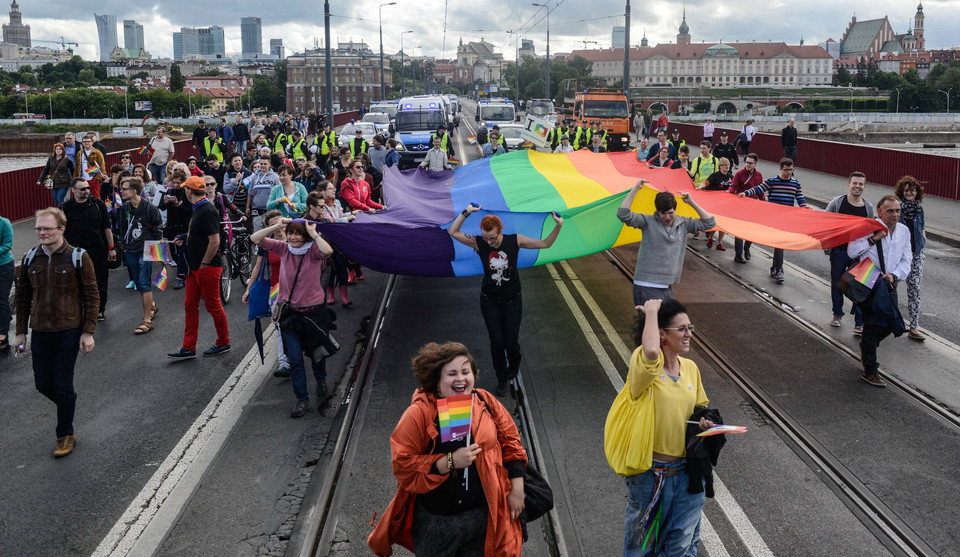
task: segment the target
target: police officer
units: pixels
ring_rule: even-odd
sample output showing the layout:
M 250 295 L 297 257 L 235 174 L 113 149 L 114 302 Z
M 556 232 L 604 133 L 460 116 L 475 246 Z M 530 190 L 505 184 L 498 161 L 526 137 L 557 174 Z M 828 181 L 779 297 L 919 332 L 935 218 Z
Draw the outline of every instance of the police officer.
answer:
M 302 136 L 302 132 L 298 129 L 293 130 L 293 141 L 287 146 L 287 151 L 290 155 L 292 159 L 296 160 L 299 158 L 310 159 L 310 154 L 306 142 Z
M 211 155 L 215 155 L 222 164 L 224 160 L 224 154 L 227 149 L 223 138 L 219 137 L 216 128 L 208 128 L 208 136 L 203 141 L 203 151 L 201 159 L 205 160 Z
M 279 127 L 275 128 L 271 126 L 271 134 L 273 134 L 267 141 L 272 153 L 279 155 L 284 155 L 286 151 L 286 147 L 288 143 L 288 139 L 286 135 L 280 131 Z
M 331 149 L 337 146 L 337 142 L 336 133 L 330 129 L 330 125 L 324 122 L 322 131 L 318 133 L 313 142 L 318 148 L 316 164 L 318 168 L 325 169 L 330 155 Z
M 349 149 L 351 154 L 351 158 L 356 158 L 361 154 L 366 152 L 368 148 L 368 145 L 367 141 L 363 139 L 363 133 L 361 129 L 357 127 L 355 134 L 355 138 L 349 142 Z

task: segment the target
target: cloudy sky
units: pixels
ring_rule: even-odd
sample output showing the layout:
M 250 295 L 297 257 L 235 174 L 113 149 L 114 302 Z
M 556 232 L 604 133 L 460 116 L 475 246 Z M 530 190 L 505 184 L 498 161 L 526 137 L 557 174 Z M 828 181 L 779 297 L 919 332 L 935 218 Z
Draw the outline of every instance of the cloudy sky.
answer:
M 896 32 L 904 32 L 913 21 L 916 5 L 892 0 L 808 0 L 802 2 L 779 0 L 744 0 L 737 2 L 693 0 L 686 3 L 687 20 L 694 41 L 782 40 L 795 45 L 802 36 L 808 45 L 831 38 L 839 40 L 854 13 L 861 20 L 888 17 Z M 503 50 L 507 59 L 513 58 L 514 44 L 508 30 L 517 30 L 522 37 L 533 40 L 538 53 L 544 52 L 547 10 L 518 0 L 396 0 L 396 5 L 382 7 L 384 52 L 398 52 L 402 31 L 414 31 L 403 38 L 406 51 L 451 58 L 461 37 L 465 42 L 484 38 Z M 198 9 L 196 1 L 166 0 L 162 3 L 98 0 L 96 13 L 116 15 L 119 41 L 123 45 L 122 20 L 131 18 L 144 25 L 145 47 L 156 57 L 172 56 L 172 33 L 182 26 L 193 27 L 224 26 L 227 52 L 240 52 L 240 18 L 246 16 L 262 17 L 264 51 L 272 38 L 282 38 L 289 54 L 324 42 L 322 1 L 294 3 L 298 10 L 270 10 L 271 3 L 216 1 L 216 10 Z M 540 0 L 550 6 L 551 52 L 566 52 L 578 48 L 610 47 L 612 26 L 623 24 L 624 0 Z M 80 42 L 77 53 L 88 59 L 98 59 L 97 33 L 91 2 L 43 3 L 25 0 L 20 3 L 24 21 L 32 26 L 32 38 Z M 331 41 L 366 41 L 375 51 L 379 47 L 377 10 L 382 0 L 331 1 Z M 659 0 L 632 2 L 631 44 L 638 44 L 644 30 L 651 44 L 674 41 L 681 18 L 682 3 Z M 960 45 L 955 29 L 960 17 L 960 0 L 929 0 L 924 3 L 927 48 L 947 48 Z M 442 32 L 446 6 L 446 35 Z M 308 13 L 299 7 L 317 7 Z M 55 46 L 38 41 L 37 46 Z

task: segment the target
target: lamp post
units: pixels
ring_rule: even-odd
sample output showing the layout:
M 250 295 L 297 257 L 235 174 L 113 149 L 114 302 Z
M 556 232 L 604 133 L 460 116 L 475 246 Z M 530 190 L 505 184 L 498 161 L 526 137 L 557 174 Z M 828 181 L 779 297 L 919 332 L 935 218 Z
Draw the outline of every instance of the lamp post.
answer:
M 385 100 L 385 82 L 383 68 L 384 61 L 383 50 L 382 27 L 382 7 L 396 4 L 396 2 L 390 2 L 388 3 L 380 4 L 378 8 L 379 20 L 380 51 L 380 67 L 379 71 L 380 75 L 380 100 Z
M 531 5 L 546 8 L 547 12 L 547 16 L 546 19 L 547 23 L 546 46 L 546 65 L 545 88 L 545 98 L 550 99 L 550 28 L 549 21 L 550 9 L 547 3 L 534 3 Z
M 901 88 L 896 88 L 897 95 L 896 108 L 896 113 L 899 113 L 899 104 Z
M 401 32 L 401 97 L 405 97 L 405 53 L 403 45 L 403 39 L 405 34 L 414 32 L 411 30 Z
M 941 90 L 937 90 L 941 93 L 945 94 L 947 98 L 947 102 L 946 109 L 948 115 L 950 112 L 950 92 L 952 92 L 952 88 L 950 88 L 946 91 Z
M 519 110 L 519 72 L 520 68 L 519 49 L 519 42 L 520 38 L 517 30 L 509 30 L 506 32 L 512 35 L 515 41 L 515 102 L 516 110 Z

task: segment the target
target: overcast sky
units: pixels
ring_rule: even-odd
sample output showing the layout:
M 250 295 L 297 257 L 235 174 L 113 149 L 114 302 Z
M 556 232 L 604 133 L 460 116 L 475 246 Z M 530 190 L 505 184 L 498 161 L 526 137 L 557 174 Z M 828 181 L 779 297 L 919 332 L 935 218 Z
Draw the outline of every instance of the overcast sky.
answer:
M 695 0 L 686 3 L 687 22 L 694 42 L 769 40 L 813 44 L 829 38 L 840 39 L 854 12 L 860 20 L 888 17 L 896 32 L 901 33 L 912 25 L 916 4 L 887 0 L 807 0 L 803 2 L 780 0 L 709 1 Z M 513 59 L 514 44 L 507 30 L 517 30 L 521 36 L 534 41 L 537 52 L 542 54 L 546 43 L 546 10 L 520 0 L 396 0 L 396 5 L 382 7 L 384 52 L 398 52 L 401 32 L 411 30 L 403 39 L 406 51 L 452 59 L 461 36 L 465 42 L 483 38 L 504 50 L 505 59 Z M 319 0 L 303 3 L 262 3 L 222 0 L 215 3 L 216 10 L 198 9 L 197 1 L 167 0 L 161 3 L 97 0 L 97 13 L 117 16 L 119 44 L 123 45 L 122 20 L 133 19 L 144 26 L 145 46 L 156 58 L 172 56 L 172 33 L 182 27 L 224 26 L 227 52 L 240 52 L 240 17 L 248 16 L 262 17 L 264 52 L 268 51 L 270 38 L 282 38 L 288 54 L 323 43 L 323 3 Z M 585 47 L 611 47 L 611 27 L 623 24 L 625 0 L 549 0 L 550 12 L 551 52 L 563 52 Z M 90 2 L 43 3 L 25 0 L 20 4 L 24 22 L 32 26 L 32 39 L 58 40 L 62 34 L 66 40 L 81 43 L 76 52 L 87 59 L 99 59 L 97 33 Z M 379 48 L 378 25 L 378 0 L 331 1 L 331 38 L 334 45 L 339 41 L 366 41 L 375 52 Z M 674 41 L 681 18 L 681 3 L 658 0 L 632 2 L 631 44 L 638 44 L 645 31 L 651 45 Z M 924 2 L 927 48 L 960 46 L 955 24 L 960 21 L 960 0 L 939 0 Z M 269 7 L 297 5 L 296 10 Z M 306 5 L 316 9 L 303 16 Z M 446 4 L 446 36 L 443 31 Z M 37 46 L 55 46 L 38 41 Z

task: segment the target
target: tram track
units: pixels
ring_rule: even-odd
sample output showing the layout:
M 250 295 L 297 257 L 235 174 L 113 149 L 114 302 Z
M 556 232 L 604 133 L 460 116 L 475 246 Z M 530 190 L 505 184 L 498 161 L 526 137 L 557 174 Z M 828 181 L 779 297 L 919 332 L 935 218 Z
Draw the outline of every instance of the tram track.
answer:
M 938 554 L 919 535 L 874 493 L 828 449 L 813 436 L 778 403 L 743 371 L 730 363 L 730 358 L 701 333 L 695 331 L 694 336 L 704 358 L 736 385 L 746 399 L 776 428 L 798 456 L 817 473 L 842 501 L 894 556 L 924 556 Z M 802 328 L 824 342 L 859 361 L 858 355 L 795 314 L 783 308 L 779 301 L 723 269 L 693 250 L 688 250 L 708 265 L 733 280 L 756 296 L 792 319 Z M 885 378 L 896 388 L 920 404 L 926 410 L 943 420 L 950 427 L 958 428 L 957 417 L 949 413 L 933 400 L 908 385 L 885 374 Z M 603 253 L 614 266 L 628 280 L 633 281 L 633 268 L 611 249 Z

